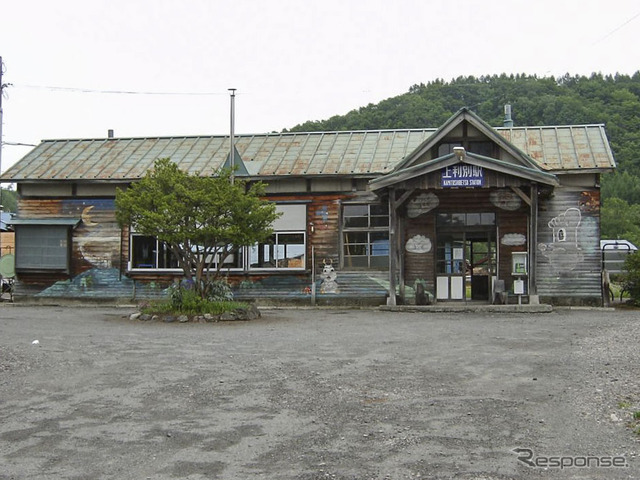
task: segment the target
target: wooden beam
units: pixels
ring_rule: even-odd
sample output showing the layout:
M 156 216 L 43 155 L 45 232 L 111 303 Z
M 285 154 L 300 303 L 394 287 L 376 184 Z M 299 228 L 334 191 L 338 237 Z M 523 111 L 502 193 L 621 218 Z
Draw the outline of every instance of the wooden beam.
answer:
M 414 193 L 415 189 L 411 189 L 406 191 L 400 196 L 400 198 L 396 200 L 396 208 L 400 208 L 408 199 Z
M 512 185 L 511 189 L 530 207 L 532 203 L 532 199 L 528 196 L 518 187 L 513 187 Z

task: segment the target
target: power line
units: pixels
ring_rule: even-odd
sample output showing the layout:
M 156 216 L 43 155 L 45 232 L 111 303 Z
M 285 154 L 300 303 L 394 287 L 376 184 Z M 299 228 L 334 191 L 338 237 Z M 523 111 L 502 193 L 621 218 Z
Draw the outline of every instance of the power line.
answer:
M 45 90 L 78 93 L 107 94 L 126 95 L 149 95 L 172 96 L 215 96 L 226 95 L 226 93 L 220 92 L 159 92 L 147 91 L 125 90 L 96 89 L 77 87 L 66 87 L 41 85 L 19 84 L 14 84 L 14 87 L 22 88 L 41 89 Z
M 592 45 L 598 44 L 611 36 L 618 31 L 637 18 L 640 17 L 640 12 L 638 12 L 638 13 L 611 31 L 601 38 L 595 41 Z

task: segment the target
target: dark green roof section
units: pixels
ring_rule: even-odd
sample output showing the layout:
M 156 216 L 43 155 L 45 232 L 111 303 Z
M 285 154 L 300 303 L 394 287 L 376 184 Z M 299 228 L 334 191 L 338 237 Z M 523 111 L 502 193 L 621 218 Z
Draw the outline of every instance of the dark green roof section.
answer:
M 6 223 L 12 225 L 32 225 L 55 226 L 68 226 L 75 227 L 81 222 L 81 218 L 70 218 L 64 217 L 66 218 L 13 218 Z

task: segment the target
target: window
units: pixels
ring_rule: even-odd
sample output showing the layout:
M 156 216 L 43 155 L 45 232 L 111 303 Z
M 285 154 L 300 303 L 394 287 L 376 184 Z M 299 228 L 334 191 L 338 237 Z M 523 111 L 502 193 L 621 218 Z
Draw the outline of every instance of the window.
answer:
M 136 269 L 166 269 L 179 268 L 178 262 L 165 242 L 158 241 L 155 236 L 134 235 L 131 236 L 131 268 Z
M 222 269 L 306 269 L 306 204 L 282 204 L 276 206 L 276 211 L 282 214 L 273 224 L 274 233 L 264 242 L 249 247 L 241 248 L 227 256 L 223 261 Z M 179 269 L 178 261 L 165 243 L 157 240 L 156 237 L 132 234 L 130 249 L 131 254 L 130 263 L 130 268 L 148 270 Z M 213 261 L 213 267 L 217 268 L 220 255 L 216 255 Z
M 16 254 L 15 261 L 15 267 L 17 271 L 32 270 L 56 270 L 69 272 L 70 252 L 69 244 L 70 240 L 70 230 L 68 226 L 60 225 L 15 225 Z
M 278 204 L 275 210 L 282 215 L 273 223 L 274 234 L 263 242 L 248 248 L 249 269 L 306 269 L 306 230 L 307 208 L 306 204 Z
M 267 241 L 253 246 L 249 248 L 250 268 L 255 269 L 298 269 L 305 268 L 305 232 L 288 233 L 278 232 L 269 237 Z
M 389 221 L 388 206 L 380 204 L 348 204 L 343 206 L 343 262 L 345 268 L 371 268 L 384 269 L 388 268 L 389 256 Z
M 180 267 L 177 259 L 171 251 L 169 247 L 165 242 L 159 241 L 153 236 L 148 236 L 133 234 L 131 237 L 131 269 L 179 269 Z M 222 268 L 242 268 L 242 251 L 229 254 L 225 259 Z M 212 266 L 216 267 L 219 260 L 219 255 L 217 255 Z
M 495 225 L 495 213 L 491 212 L 485 213 L 438 213 L 436 218 L 437 226 L 442 227 L 475 226 L 490 226 Z

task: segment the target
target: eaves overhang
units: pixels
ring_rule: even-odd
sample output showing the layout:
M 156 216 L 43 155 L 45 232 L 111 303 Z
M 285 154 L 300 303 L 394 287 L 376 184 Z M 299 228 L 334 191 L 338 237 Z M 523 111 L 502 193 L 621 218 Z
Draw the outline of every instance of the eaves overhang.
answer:
M 474 165 L 505 174 L 525 179 L 530 181 L 552 186 L 559 186 L 559 181 L 556 175 L 534 168 L 527 167 L 468 152 L 460 159 L 453 153 L 424 163 L 393 172 L 370 181 L 369 185 L 372 191 L 390 187 L 399 183 L 432 173 L 446 167 L 452 166 L 458 164 L 463 164 Z
M 82 220 L 81 218 L 70 218 L 66 217 L 60 218 L 30 218 L 13 218 L 5 223 L 9 225 L 15 226 L 16 225 L 29 225 L 52 226 L 64 226 L 75 227 L 79 225 Z

